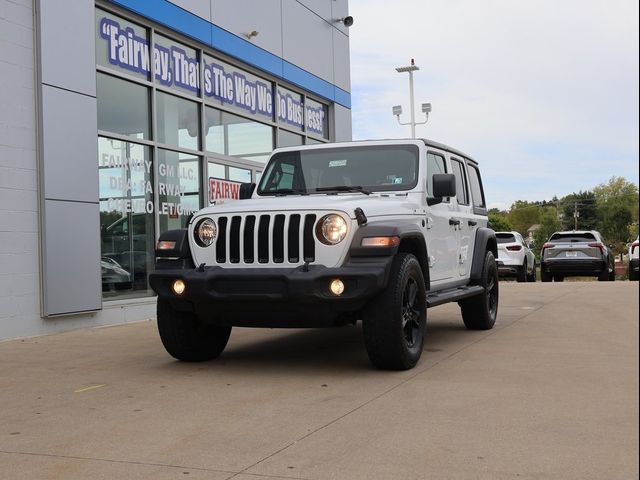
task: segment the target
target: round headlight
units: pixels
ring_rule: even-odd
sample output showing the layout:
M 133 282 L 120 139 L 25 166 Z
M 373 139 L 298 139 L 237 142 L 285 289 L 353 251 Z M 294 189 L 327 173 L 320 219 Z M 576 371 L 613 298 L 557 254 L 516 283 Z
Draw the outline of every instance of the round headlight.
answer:
M 330 214 L 321 218 L 317 224 L 316 231 L 316 235 L 320 242 L 329 245 L 335 245 L 341 242 L 346 236 L 348 229 L 347 223 L 341 216 L 334 214 Z
M 195 229 L 195 237 L 196 241 L 199 245 L 203 247 L 207 247 L 211 245 L 215 240 L 217 235 L 217 227 L 214 221 L 208 218 L 205 218 L 198 223 Z

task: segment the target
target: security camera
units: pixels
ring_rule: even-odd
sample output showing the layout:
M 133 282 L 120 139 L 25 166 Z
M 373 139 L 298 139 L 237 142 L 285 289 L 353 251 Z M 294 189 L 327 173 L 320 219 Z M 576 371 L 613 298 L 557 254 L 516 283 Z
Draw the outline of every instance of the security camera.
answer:
M 337 23 L 341 22 L 347 28 L 352 26 L 354 22 L 354 20 L 352 16 L 348 16 L 337 19 L 336 18 L 336 23 Z

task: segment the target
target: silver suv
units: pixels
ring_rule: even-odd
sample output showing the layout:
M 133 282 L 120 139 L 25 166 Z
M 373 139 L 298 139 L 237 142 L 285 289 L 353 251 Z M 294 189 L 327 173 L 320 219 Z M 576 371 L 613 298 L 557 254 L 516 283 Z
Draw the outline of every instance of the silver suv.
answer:
M 468 329 L 492 329 L 498 310 L 497 244 L 494 232 L 487 228 L 487 212 L 478 164 L 468 156 L 452 148 L 426 140 L 399 140 L 327 144 L 274 150 L 259 184 L 242 184 L 240 201 L 221 201 L 196 213 L 186 229 L 162 233 L 156 251 L 156 269 L 148 279 L 158 295 L 157 319 L 161 340 L 169 353 L 180 360 L 197 361 L 215 358 L 224 350 L 233 326 L 268 327 L 310 327 L 347 325 L 362 321 L 365 345 L 372 364 L 383 369 L 407 369 L 414 366 L 422 354 L 428 307 L 456 301 L 460 305 L 463 320 Z
M 541 278 L 542 282 L 563 281 L 566 276 L 597 276 L 599 281 L 615 281 L 615 259 L 612 251 L 604 242 L 599 232 L 595 231 L 566 231 L 554 233 L 543 246 L 541 254 Z

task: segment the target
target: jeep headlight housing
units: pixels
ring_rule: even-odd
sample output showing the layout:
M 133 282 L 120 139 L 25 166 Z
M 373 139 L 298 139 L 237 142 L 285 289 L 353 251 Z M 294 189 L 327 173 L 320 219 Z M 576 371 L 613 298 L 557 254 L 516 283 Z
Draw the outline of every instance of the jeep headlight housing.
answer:
M 195 239 L 197 244 L 202 247 L 207 247 L 211 245 L 215 240 L 217 235 L 217 228 L 216 224 L 211 218 L 206 218 L 200 221 L 199 221 L 195 228 L 194 233 Z
M 346 237 L 348 230 L 347 222 L 339 215 L 335 214 L 329 214 L 321 218 L 316 225 L 316 236 L 321 243 L 328 245 L 335 245 L 341 242 Z

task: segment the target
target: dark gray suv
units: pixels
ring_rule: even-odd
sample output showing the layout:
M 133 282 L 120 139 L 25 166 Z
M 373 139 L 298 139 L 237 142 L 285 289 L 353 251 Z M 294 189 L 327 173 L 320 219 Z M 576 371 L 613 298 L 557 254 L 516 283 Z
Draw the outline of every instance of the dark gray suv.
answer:
M 541 278 L 542 282 L 563 281 L 566 276 L 597 276 L 599 281 L 615 281 L 614 255 L 610 248 L 605 245 L 599 232 L 595 231 L 566 231 L 554 233 L 543 247 L 541 254 Z

